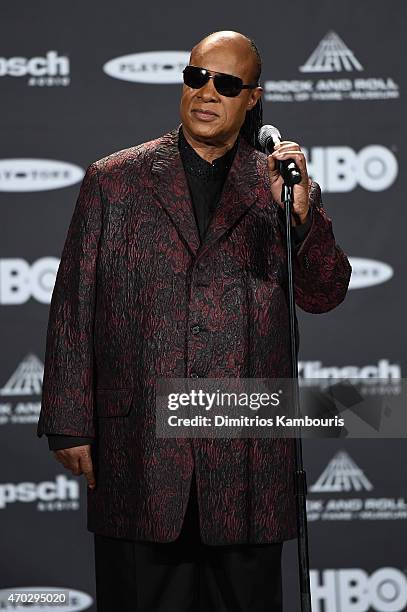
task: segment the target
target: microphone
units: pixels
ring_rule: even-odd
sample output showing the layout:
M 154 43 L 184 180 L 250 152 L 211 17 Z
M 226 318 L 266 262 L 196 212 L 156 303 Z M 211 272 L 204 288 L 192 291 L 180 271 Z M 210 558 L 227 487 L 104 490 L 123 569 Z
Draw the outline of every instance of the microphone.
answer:
M 259 131 L 258 136 L 259 143 L 268 153 L 272 153 L 274 150 L 274 145 L 280 143 L 282 139 L 280 132 L 275 126 L 269 125 L 263 125 Z M 294 160 L 293 159 L 279 160 L 279 171 L 286 185 L 292 186 L 292 185 L 300 183 L 302 179 L 301 174 Z

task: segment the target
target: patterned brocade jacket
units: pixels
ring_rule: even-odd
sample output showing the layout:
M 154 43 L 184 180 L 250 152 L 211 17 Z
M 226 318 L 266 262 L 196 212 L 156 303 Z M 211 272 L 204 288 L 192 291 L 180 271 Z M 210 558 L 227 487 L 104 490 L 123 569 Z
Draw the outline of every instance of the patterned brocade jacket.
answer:
M 178 146 L 178 127 L 155 140 L 111 154 L 87 167 L 66 238 L 50 306 L 41 410 L 37 433 L 93 437 L 92 454 L 97 484 L 95 490 L 87 489 L 88 530 L 107 536 L 161 542 L 173 541 L 180 532 L 195 465 L 202 541 L 207 544 L 261 543 L 281 541 L 296 537 L 293 439 L 262 439 L 158 438 L 155 429 L 155 382 L 157 377 L 254 378 L 285 378 L 291 375 L 284 230 L 279 205 L 271 197 L 266 155 L 254 149 L 241 137 L 218 204 L 201 245 Z M 345 298 L 351 271 L 349 261 L 335 241 L 330 220 L 322 207 L 320 187 L 314 181 L 311 190 L 312 225 L 294 256 L 295 295 L 297 306 L 310 313 L 328 312 Z

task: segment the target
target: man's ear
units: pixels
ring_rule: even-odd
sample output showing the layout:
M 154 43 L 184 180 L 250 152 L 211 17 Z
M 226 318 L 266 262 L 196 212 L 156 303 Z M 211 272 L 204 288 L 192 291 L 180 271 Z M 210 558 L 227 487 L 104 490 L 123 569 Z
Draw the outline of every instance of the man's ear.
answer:
M 263 88 L 259 86 L 255 89 L 251 90 L 251 94 L 248 101 L 247 110 L 251 110 L 255 105 L 260 97 L 261 97 L 263 90 Z

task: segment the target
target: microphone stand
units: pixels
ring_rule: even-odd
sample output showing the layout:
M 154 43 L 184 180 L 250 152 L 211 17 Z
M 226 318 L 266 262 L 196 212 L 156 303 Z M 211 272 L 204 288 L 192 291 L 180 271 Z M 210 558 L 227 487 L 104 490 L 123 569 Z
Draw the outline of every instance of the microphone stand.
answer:
M 299 576 L 301 603 L 301 612 L 312 612 L 309 567 L 308 538 L 306 507 L 306 498 L 307 492 L 306 473 L 303 466 L 302 451 L 302 440 L 299 434 L 295 436 L 295 486 L 297 517 L 298 551 Z M 284 181 L 281 199 L 284 204 L 286 225 L 287 264 L 288 282 L 289 311 L 290 333 L 291 359 L 293 386 L 293 397 L 295 418 L 301 417 L 299 398 L 297 342 L 295 324 L 295 307 L 292 254 L 291 219 L 294 198 L 293 191 L 293 184 L 300 181 L 302 176 L 291 175 L 287 173 L 282 173 Z

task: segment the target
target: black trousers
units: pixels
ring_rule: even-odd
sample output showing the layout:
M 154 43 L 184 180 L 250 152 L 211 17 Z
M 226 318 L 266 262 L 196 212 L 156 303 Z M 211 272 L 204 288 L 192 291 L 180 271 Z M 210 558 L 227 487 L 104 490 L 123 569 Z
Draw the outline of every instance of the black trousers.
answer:
M 282 612 L 282 586 L 281 563 L 282 543 L 225 545 L 219 546 L 205 545 L 200 541 L 195 477 L 193 477 L 191 491 L 184 523 L 179 537 L 174 542 L 160 543 L 132 541 L 94 534 L 97 612 Z

